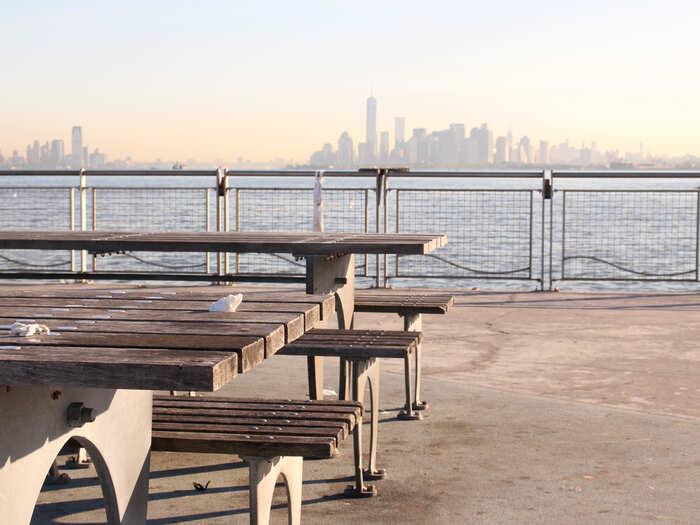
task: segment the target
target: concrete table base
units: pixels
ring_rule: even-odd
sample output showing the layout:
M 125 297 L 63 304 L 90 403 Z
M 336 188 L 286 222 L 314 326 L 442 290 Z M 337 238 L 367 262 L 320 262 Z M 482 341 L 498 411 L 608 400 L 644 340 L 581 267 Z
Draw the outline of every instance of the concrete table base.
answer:
M 302 480 L 303 458 L 295 456 L 281 456 L 269 458 L 245 456 L 241 458 L 249 464 L 250 525 L 268 525 L 270 521 L 270 516 L 273 496 L 276 483 L 279 476 L 284 478 L 289 506 L 288 521 L 289 525 L 300 525 L 302 494 Z
M 148 391 L 81 388 L 55 388 L 43 386 L 1 386 L 0 391 L 0 412 L 3 416 L 3 424 L 0 428 L 0 503 L 4 521 L 17 525 L 28 524 L 47 473 L 64 444 L 72 437 L 88 450 L 100 478 L 109 525 L 143 525 L 146 521 L 151 431 L 152 393 Z M 84 406 L 94 409 L 95 420 L 77 428 L 69 426 L 67 419 L 67 408 L 73 402 L 82 402 Z

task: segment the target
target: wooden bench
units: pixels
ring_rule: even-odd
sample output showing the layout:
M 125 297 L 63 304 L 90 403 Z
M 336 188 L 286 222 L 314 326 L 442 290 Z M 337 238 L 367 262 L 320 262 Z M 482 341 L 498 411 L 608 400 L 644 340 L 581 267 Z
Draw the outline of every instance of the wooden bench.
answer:
M 355 312 L 395 313 L 402 317 L 404 325 L 404 330 L 422 332 L 422 314 L 446 314 L 449 308 L 454 302 L 454 296 L 445 294 L 420 293 L 389 290 L 355 290 Z M 427 409 L 428 403 L 421 399 L 421 363 L 422 345 L 420 344 L 416 347 L 415 360 L 414 395 L 411 395 L 410 369 L 405 367 L 405 380 L 406 398 L 404 411 L 399 414 L 400 419 L 420 419 L 420 413 L 413 412 Z
M 268 524 L 273 494 L 278 476 L 282 475 L 286 483 L 289 502 L 289 524 L 300 524 L 303 458 L 329 458 L 335 455 L 341 442 L 362 420 L 362 404 L 357 402 L 324 400 L 312 401 L 247 399 L 223 397 L 158 396 L 153 397 L 152 451 L 161 451 L 236 454 L 249 464 L 250 496 L 250 523 L 256 525 Z
M 371 404 L 370 449 L 367 471 L 362 469 L 362 433 L 359 429 L 354 433 L 355 477 L 356 482 L 354 496 L 365 496 L 377 494 L 375 488 L 364 483 L 364 479 L 382 479 L 386 474 L 385 470 L 376 468 L 379 403 L 379 358 L 401 358 L 410 369 L 410 357 L 422 340 L 421 332 L 365 330 L 312 329 L 294 341 L 284 346 L 277 354 L 287 355 L 307 356 L 309 369 L 309 384 L 311 392 L 316 356 L 339 357 L 343 363 L 353 366 L 341 366 L 340 399 L 346 399 L 351 388 L 352 399 L 363 404 L 365 387 L 369 383 Z

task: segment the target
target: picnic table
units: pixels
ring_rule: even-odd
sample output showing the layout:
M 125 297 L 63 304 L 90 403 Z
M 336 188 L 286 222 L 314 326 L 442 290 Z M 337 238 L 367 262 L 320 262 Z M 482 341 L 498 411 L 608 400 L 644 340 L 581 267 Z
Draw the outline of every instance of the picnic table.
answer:
M 354 312 L 354 254 L 382 254 L 423 255 L 447 244 L 447 235 L 421 234 L 371 234 L 300 232 L 154 232 L 110 231 L 0 230 L 0 249 L 86 250 L 94 254 L 106 255 L 113 253 L 136 251 L 237 253 L 287 253 L 306 260 L 306 292 L 314 294 L 334 293 L 336 300 L 336 309 L 339 329 L 351 329 Z M 323 390 L 323 357 L 309 357 L 310 395 L 314 398 L 321 398 Z
M 0 385 L 10 385 L 0 390 L 0 507 L 9 523 L 28 523 L 46 472 L 67 438 L 76 437 L 92 456 L 102 484 L 109 523 L 145 524 L 147 498 L 153 390 L 187 390 L 214 391 L 327 318 L 333 293 L 340 328 L 351 328 L 354 305 L 354 253 L 384 253 L 423 254 L 446 243 L 446 236 L 432 235 L 289 233 L 196 233 L 5 231 L 0 232 L 0 249 L 91 250 L 94 254 L 121 251 L 146 251 L 290 253 L 306 258 L 307 291 L 286 302 L 288 296 L 259 298 L 234 313 L 212 313 L 198 305 L 186 305 L 194 298 L 183 293 L 178 297 L 114 284 L 100 290 L 84 285 L 0 287 L 0 324 L 7 326 L 15 321 L 33 320 L 52 328 L 52 334 L 21 338 L 4 335 L 0 341 Z

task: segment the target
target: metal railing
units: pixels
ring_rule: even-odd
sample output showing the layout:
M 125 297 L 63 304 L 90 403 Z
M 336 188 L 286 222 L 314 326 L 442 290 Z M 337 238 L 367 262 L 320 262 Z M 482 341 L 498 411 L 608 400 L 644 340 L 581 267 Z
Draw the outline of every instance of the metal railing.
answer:
M 554 189 L 550 205 L 550 286 L 557 281 L 699 282 L 699 267 L 700 193 L 697 186 L 689 187 L 688 182 L 700 181 L 700 173 L 693 171 L 657 171 L 587 172 L 553 171 L 551 175 Z M 629 187 L 631 183 L 652 182 L 654 187 Z M 567 188 L 566 184 L 572 181 L 592 187 Z M 605 180 L 607 187 L 600 187 Z
M 542 290 L 562 281 L 698 283 L 700 272 L 700 171 L 587 172 L 550 170 L 441 172 L 370 169 L 354 171 L 327 170 L 323 194 L 326 231 L 424 233 L 447 233 L 448 245 L 426 256 L 357 256 L 357 277 L 374 286 L 427 284 L 465 287 L 498 280 L 508 286 L 532 282 Z M 314 170 L 252 171 L 165 170 L 0 171 L 0 228 L 11 229 L 246 231 L 312 230 Z M 82 276 L 179 280 L 240 280 L 297 282 L 303 279 L 303 263 L 283 254 L 121 254 L 99 259 L 86 252 L 1 251 L 0 274 L 7 276 Z
M 420 178 L 422 186 L 388 188 L 384 209 L 385 223 L 397 233 L 447 233 L 449 241 L 446 246 L 426 256 L 394 256 L 392 265 L 385 265 L 385 281 L 400 282 L 404 279 L 465 282 L 479 280 L 533 281 L 541 287 L 544 279 L 544 240 L 543 228 L 544 206 L 536 196 L 541 195 L 544 172 L 540 170 L 519 171 L 419 172 L 389 174 L 400 187 L 403 181 Z M 469 181 L 471 187 L 458 187 L 455 181 L 462 183 Z

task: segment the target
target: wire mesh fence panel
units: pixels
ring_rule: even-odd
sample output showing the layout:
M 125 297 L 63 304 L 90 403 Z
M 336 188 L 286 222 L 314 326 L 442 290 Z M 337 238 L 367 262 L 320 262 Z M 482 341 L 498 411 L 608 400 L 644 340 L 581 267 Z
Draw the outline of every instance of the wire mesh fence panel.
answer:
M 212 188 L 109 188 L 92 188 L 92 204 L 88 221 L 98 230 L 159 231 L 207 231 L 212 223 L 212 210 L 216 205 L 216 197 Z M 186 272 L 191 271 L 202 272 L 207 270 L 207 254 L 196 253 L 140 252 L 138 253 L 117 254 L 96 258 L 95 263 L 99 271 L 165 271 Z
M 30 230 L 34 229 L 51 230 L 71 230 L 71 188 L 61 187 L 44 188 L 6 187 L 0 189 L 0 229 L 13 230 Z M 0 255 L 0 270 L 16 270 L 20 269 L 33 270 L 71 270 L 71 251 L 15 250 L 1 250 Z
M 534 272 L 533 247 L 535 230 L 534 217 L 534 190 L 499 191 L 483 190 L 459 190 L 401 189 L 390 191 L 395 194 L 387 199 L 391 207 L 388 218 L 389 224 L 395 224 L 395 231 L 402 233 L 436 233 L 449 235 L 447 245 L 425 256 L 406 256 L 394 257 L 388 268 L 391 278 L 398 278 L 501 279 L 538 279 Z
M 229 230 L 240 231 L 313 231 L 313 217 L 314 211 L 313 190 L 305 188 L 229 188 L 229 201 L 236 211 L 230 219 Z M 368 227 L 368 191 L 364 189 L 344 189 L 329 188 L 323 190 L 324 232 L 365 232 Z M 236 273 L 303 274 L 305 270 L 305 261 L 295 261 L 289 254 L 240 254 L 234 256 Z M 356 265 L 364 273 L 365 257 L 361 255 L 356 258 Z
M 558 241 L 554 247 L 555 261 L 558 255 L 561 279 L 660 280 L 697 280 L 698 193 L 689 191 L 562 191 L 560 205 L 554 219 L 559 218 Z

